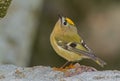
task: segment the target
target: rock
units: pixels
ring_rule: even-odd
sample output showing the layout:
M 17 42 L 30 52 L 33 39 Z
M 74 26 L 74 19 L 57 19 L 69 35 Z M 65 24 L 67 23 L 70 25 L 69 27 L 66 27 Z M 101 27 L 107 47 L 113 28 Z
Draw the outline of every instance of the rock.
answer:
M 64 72 L 58 71 L 53 70 L 53 68 L 44 66 L 40 66 L 28 67 L 20 67 L 13 65 L 0 65 L 0 81 L 120 81 L 120 71 L 114 70 L 99 71 L 89 72 L 84 72 L 80 74 L 69 77 L 64 76 Z

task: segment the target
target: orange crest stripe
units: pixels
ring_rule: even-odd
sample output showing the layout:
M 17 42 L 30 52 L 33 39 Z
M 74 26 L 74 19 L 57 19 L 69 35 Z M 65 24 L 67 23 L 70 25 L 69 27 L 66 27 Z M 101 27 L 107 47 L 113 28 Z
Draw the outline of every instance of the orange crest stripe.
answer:
M 66 19 L 66 20 L 69 24 L 74 25 L 75 25 L 73 21 L 71 19 L 67 18 Z

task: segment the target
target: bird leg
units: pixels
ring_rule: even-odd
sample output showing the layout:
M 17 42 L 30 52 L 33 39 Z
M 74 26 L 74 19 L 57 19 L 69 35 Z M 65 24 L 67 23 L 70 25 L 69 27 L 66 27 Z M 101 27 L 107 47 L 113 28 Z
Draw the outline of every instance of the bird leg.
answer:
M 72 61 L 71 64 L 68 60 L 64 65 L 59 68 L 54 67 L 53 70 L 59 71 L 63 71 L 64 72 L 68 70 L 69 69 L 73 69 L 74 67 L 74 65 Z M 69 65 L 67 64 L 70 63 Z M 67 65 L 68 65 L 68 66 L 67 67 Z

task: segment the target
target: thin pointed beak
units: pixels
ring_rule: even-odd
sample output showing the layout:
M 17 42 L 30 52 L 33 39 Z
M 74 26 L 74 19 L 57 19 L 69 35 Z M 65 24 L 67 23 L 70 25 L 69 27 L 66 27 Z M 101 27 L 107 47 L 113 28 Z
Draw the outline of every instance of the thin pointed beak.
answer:
M 61 23 L 62 26 L 62 17 L 59 13 L 58 16 Z
M 62 19 L 62 17 L 59 13 L 58 16 L 61 21 Z

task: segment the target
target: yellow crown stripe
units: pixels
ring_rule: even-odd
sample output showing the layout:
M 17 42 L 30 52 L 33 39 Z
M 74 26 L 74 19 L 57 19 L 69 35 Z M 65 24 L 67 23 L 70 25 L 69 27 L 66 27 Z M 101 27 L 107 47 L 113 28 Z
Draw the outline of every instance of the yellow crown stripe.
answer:
M 69 24 L 74 25 L 75 25 L 73 21 L 71 19 L 67 18 L 66 19 L 66 20 Z

